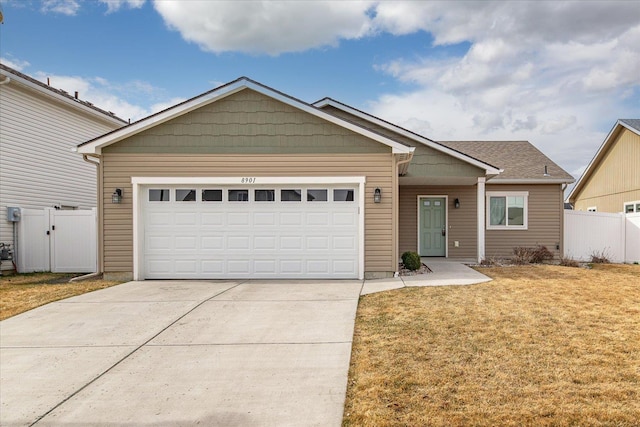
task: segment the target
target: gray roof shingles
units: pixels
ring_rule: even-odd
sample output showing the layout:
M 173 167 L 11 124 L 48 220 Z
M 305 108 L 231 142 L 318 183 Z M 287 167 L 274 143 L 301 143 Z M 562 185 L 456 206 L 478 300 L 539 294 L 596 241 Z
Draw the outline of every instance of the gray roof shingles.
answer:
M 640 132 L 640 119 L 619 119 L 619 121 L 633 128 L 639 132 Z
M 491 181 L 510 180 L 554 180 L 563 179 L 573 183 L 573 177 L 541 152 L 528 141 L 440 141 L 441 144 L 471 156 L 485 162 L 496 165 L 505 171 Z M 544 176 L 545 165 L 549 176 Z

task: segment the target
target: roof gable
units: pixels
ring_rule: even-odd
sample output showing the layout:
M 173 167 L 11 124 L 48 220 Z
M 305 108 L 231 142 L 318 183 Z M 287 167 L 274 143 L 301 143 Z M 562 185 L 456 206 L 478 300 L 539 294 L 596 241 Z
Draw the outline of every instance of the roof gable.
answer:
M 500 168 L 493 165 L 496 163 L 488 163 L 473 156 L 425 137 L 421 135 L 379 118 L 330 98 L 327 97 L 312 104 L 319 108 L 324 108 L 331 107 L 345 112 L 361 119 L 365 121 L 389 130 L 410 140 L 423 145 L 484 170 L 487 175 L 496 175 L 501 172 Z
M 348 122 L 327 113 L 311 105 L 245 77 L 241 78 L 202 94 L 122 128 L 86 142 L 78 146 L 78 152 L 85 154 L 100 154 L 102 148 L 115 143 L 202 107 L 227 97 L 245 89 L 249 89 L 274 99 L 295 108 L 347 129 L 390 147 L 393 153 L 411 153 L 414 148 L 398 142 L 367 129 Z
M 620 135 L 625 129 L 638 135 L 640 135 L 640 119 L 619 119 L 613 127 L 603 142 L 572 190 L 571 191 L 567 199 L 572 203 L 576 200 L 598 167 L 617 140 Z

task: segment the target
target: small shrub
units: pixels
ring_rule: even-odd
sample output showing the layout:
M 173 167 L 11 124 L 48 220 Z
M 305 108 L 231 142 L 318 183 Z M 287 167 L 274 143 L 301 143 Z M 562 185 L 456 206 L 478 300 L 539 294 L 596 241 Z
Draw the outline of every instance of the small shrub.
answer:
M 579 267 L 579 262 L 570 257 L 565 256 L 561 256 L 559 262 L 560 266 L 573 267 Z
M 531 263 L 541 263 L 547 260 L 551 260 L 554 258 L 554 254 L 550 251 L 549 251 L 547 247 L 543 245 L 537 245 L 537 247 L 531 250 Z
M 609 258 L 606 250 L 602 250 L 604 251 L 593 251 L 590 256 L 591 256 L 591 263 L 596 264 L 606 264 L 610 263 L 610 259 Z
M 402 260 L 404 267 L 412 271 L 419 270 L 422 264 L 419 254 L 415 252 L 408 251 L 402 254 Z
M 513 264 L 519 265 L 523 265 L 532 262 L 532 249 L 524 247 L 515 247 L 513 250 L 514 255 L 512 259 Z
M 514 255 L 512 258 L 512 262 L 517 265 L 520 265 L 532 263 L 541 263 L 546 260 L 551 260 L 554 256 L 552 252 L 548 250 L 547 246 L 542 245 L 538 245 L 534 248 L 520 247 L 516 247 L 513 249 Z

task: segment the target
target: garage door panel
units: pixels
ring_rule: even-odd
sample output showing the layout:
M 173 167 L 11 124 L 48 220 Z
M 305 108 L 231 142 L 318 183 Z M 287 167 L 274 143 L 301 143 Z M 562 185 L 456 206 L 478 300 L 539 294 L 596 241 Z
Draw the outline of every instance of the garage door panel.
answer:
M 355 273 L 357 270 L 357 268 L 355 260 L 341 260 L 333 260 L 333 270 L 338 274 L 343 274 L 347 275 Z
M 204 212 L 200 214 L 201 220 L 201 225 L 204 227 L 211 226 L 218 227 L 224 225 L 225 214 L 221 212 Z
M 334 236 L 332 240 L 333 245 L 332 249 L 335 250 L 354 251 L 357 247 L 357 242 L 355 236 Z
M 233 251 L 247 251 L 250 249 L 251 245 L 250 246 L 251 237 L 247 235 L 243 236 L 233 235 L 229 235 L 226 240 L 226 246 L 228 250 Z
M 236 211 L 234 212 L 227 213 L 226 224 L 230 226 L 241 226 L 248 227 L 250 224 L 251 215 L 249 213 Z
M 198 225 L 198 215 L 195 213 L 186 213 L 176 212 L 174 219 L 174 224 L 180 226 L 193 226 Z
M 224 249 L 224 238 L 219 235 L 209 236 L 205 235 L 201 237 L 201 249 L 207 251 L 218 251 Z
M 306 218 L 306 225 L 311 227 L 316 226 L 328 226 L 330 222 L 329 217 L 329 212 L 310 212 L 312 213 L 307 213 Z
M 300 236 L 280 236 L 280 244 L 279 249 L 285 251 L 287 250 L 292 251 L 290 250 L 298 251 L 303 250 L 303 238 Z
M 277 226 L 277 213 L 273 212 L 258 212 L 253 214 L 253 225 L 262 227 L 269 226 Z
M 276 185 L 277 201 L 253 202 L 254 188 L 249 188 L 250 200 L 245 202 L 201 201 L 202 188 L 195 186 L 197 197 L 195 201 L 183 202 L 146 202 L 142 204 L 144 230 L 143 259 L 144 277 L 150 279 L 173 278 L 197 278 L 208 279 L 233 278 L 358 278 L 359 216 L 356 202 L 306 202 L 304 197 L 299 201 L 279 202 L 279 190 Z M 143 198 L 148 196 L 142 190 Z M 171 200 L 175 200 L 173 192 Z
M 173 244 L 172 240 L 172 236 L 160 235 L 154 235 L 152 234 L 147 236 L 145 240 L 145 252 L 147 253 L 161 251 L 171 251 Z
M 198 247 L 198 237 L 194 235 L 190 236 L 179 236 L 175 237 L 175 246 L 176 250 L 183 250 L 181 251 L 188 250 L 195 251 Z
M 247 276 L 251 273 L 250 262 L 249 260 L 227 260 L 227 272 L 230 274 L 242 275 Z

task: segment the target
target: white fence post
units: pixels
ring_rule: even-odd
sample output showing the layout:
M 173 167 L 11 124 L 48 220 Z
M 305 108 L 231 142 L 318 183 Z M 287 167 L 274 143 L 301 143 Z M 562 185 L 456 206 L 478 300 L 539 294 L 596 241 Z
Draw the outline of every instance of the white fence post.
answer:
M 625 262 L 630 263 L 640 263 L 640 213 L 631 213 L 626 215 L 626 249 Z

